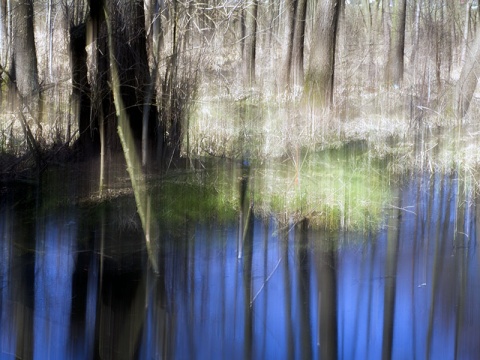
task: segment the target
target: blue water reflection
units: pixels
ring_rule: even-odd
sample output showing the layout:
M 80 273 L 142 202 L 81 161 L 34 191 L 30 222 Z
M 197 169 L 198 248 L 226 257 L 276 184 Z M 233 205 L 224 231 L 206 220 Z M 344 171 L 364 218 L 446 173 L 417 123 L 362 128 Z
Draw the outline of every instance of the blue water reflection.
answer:
M 72 275 L 74 267 L 74 261 L 76 233 L 74 218 L 66 217 L 55 218 L 39 219 L 36 234 L 34 293 L 34 359 L 54 359 L 61 359 L 68 351 L 72 290 Z
M 480 284 L 476 236 L 477 206 L 474 187 L 452 175 L 414 177 L 398 192 L 400 196 L 385 210 L 386 224 L 382 230 L 368 234 L 328 234 L 310 229 L 307 223 L 280 227 L 272 220 L 255 219 L 246 238 L 241 259 L 237 256 L 237 225 L 188 224 L 180 230 L 164 232 L 158 253 L 160 272 L 154 275 L 149 269 L 139 230 L 122 231 L 108 216 L 85 220 L 89 215 L 78 208 L 60 212 L 40 213 L 35 206 L 20 210 L 5 199 L 0 212 L 0 245 L 1 314 L 0 333 L 1 359 L 29 358 L 42 359 L 131 359 L 300 359 L 311 358 L 374 359 L 387 355 L 394 359 L 419 358 L 475 358 L 480 351 L 477 335 L 480 331 Z M 127 244 L 137 240 L 135 248 Z

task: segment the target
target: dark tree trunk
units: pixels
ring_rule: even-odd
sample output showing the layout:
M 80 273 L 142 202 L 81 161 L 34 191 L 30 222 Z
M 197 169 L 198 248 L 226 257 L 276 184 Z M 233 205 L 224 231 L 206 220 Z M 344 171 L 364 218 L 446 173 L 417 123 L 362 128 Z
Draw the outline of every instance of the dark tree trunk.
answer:
M 91 120 L 91 95 L 90 86 L 88 82 L 87 53 L 85 46 L 86 44 L 86 27 L 84 23 L 70 28 L 70 46 L 71 58 L 72 80 L 72 109 L 78 121 L 79 135 L 78 143 L 80 147 L 86 155 L 90 155 L 94 152 L 99 152 L 95 147 L 99 145 L 98 133 L 94 136 L 92 136 L 90 124 Z
M 80 119 L 82 132 L 91 137 L 94 143 L 104 143 L 108 151 L 120 151 L 120 144 L 117 132 L 117 122 L 111 85 L 111 80 L 108 40 L 104 6 L 108 11 L 112 26 L 113 50 L 119 76 L 121 97 L 130 122 L 130 126 L 138 145 L 145 139 L 145 133 L 150 143 L 149 150 L 153 147 L 156 139 L 157 113 L 155 102 L 156 97 L 154 80 L 150 71 L 147 52 L 147 38 L 145 26 L 144 0 L 122 0 L 113 2 L 112 0 L 89 0 L 90 14 L 88 25 L 88 32 L 87 45 L 92 47 L 92 54 L 89 66 L 91 74 L 90 81 L 93 116 L 93 120 L 87 119 L 81 111 Z M 78 57 L 84 55 L 79 48 Z M 80 64 L 76 64 L 77 70 L 80 69 Z M 83 103 L 84 98 L 82 102 L 86 107 L 88 102 Z
M 402 201 L 400 192 L 398 190 L 396 194 L 398 206 L 392 209 L 389 215 L 387 241 L 388 242 L 387 249 L 385 269 L 384 301 L 383 320 L 383 334 L 382 355 L 382 359 L 391 359 L 393 351 L 394 329 L 395 312 L 396 308 L 397 271 L 400 231 L 402 215 Z
M 92 95 L 93 118 L 91 122 L 90 134 L 93 136 L 94 141 L 100 140 L 101 145 L 105 146 L 108 151 L 117 151 L 121 149 L 116 129 L 117 125 L 113 96 L 110 86 L 110 76 L 109 53 L 107 31 L 104 6 L 109 6 L 110 0 L 89 0 L 90 14 L 88 24 L 89 35 L 87 39 L 87 46 L 91 46 L 91 58 L 88 66 L 91 72 L 90 82 Z M 101 149 L 97 145 L 96 148 Z
M 337 307 L 337 279 L 336 268 L 337 262 L 334 247 L 334 240 L 329 239 L 325 239 L 324 248 L 318 250 L 317 260 L 318 282 L 319 296 L 318 300 L 319 318 L 319 334 L 321 359 L 331 359 L 333 360 L 338 358 L 338 330 Z
M 145 100 L 151 98 L 147 92 L 152 91 L 151 83 L 152 79 L 149 70 L 146 42 L 145 19 L 143 0 L 122 0 L 117 2 L 112 12 L 114 24 L 114 28 L 116 43 L 116 56 L 121 85 L 122 98 L 129 116 L 132 130 L 136 139 L 141 139 L 142 131 L 142 123 Z M 156 108 L 152 105 L 149 109 L 151 116 L 151 124 L 154 125 L 156 120 Z

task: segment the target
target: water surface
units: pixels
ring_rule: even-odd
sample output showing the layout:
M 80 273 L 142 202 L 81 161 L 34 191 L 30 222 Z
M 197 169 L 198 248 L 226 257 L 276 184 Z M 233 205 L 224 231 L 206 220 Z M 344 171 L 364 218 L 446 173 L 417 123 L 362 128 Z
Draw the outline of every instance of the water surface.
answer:
M 478 336 L 480 332 L 480 285 L 477 243 L 477 200 L 474 186 L 462 176 L 441 173 L 413 175 L 391 187 L 391 194 L 382 208 L 383 224 L 368 231 L 325 230 L 291 215 L 284 222 L 274 217 L 248 217 L 240 259 L 238 213 L 231 215 L 207 213 L 204 200 L 194 215 L 165 202 L 157 206 L 154 222 L 159 234 L 155 244 L 155 255 L 159 265 L 158 273 L 152 272 L 132 193 L 127 191 L 100 203 L 92 196 L 86 200 L 75 181 L 61 181 L 51 174 L 42 185 L 23 185 L 3 191 L 0 210 L 0 358 L 69 359 L 322 359 L 427 358 L 438 359 L 475 358 L 480 351 Z M 190 197 L 202 193 L 193 188 L 185 191 Z M 159 185 L 155 191 L 167 191 L 168 186 Z M 58 192 L 70 194 L 59 198 Z M 175 217 L 166 216 L 175 210 Z

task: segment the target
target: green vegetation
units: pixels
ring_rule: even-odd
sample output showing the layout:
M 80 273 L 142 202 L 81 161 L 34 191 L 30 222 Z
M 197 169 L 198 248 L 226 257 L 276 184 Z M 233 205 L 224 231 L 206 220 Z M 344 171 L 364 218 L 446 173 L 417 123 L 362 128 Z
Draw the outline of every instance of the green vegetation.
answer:
M 326 150 L 318 153 L 306 154 L 294 154 L 281 163 L 277 164 L 270 164 L 254 171 L 253 187 L 255 207 L 255 211 L 261 214 L 272 214 L 281 221 L 292 221 L 297 222 L 307 218 L 311 226 L 331 230 L 345 230 L 364 231 L 378 228 L 383 220 L 383 209 L 390 199 L 389 192 L 389 179 L 370 158 L 367 151 L 363 150 L 358 153 L 347 146 L 339 149 Z
M 252 161 L 249 171 L 248 192 L 256 216 L 267 218 L 271 217 L 284 226 L 307 219 L 312 227 L 330 230 L 342 230 L 365 231 L 374 230 L 382 226 L 385 205 L 390 201 L 390 183 L 388 173 L 381 170 L 378 163 L 371 158 L 366 148 L 361 143 L 315 153 L 293 154 L 280 160 L 264 162 Z M 204 170 L 169 175 L 171 180 L 164 179 L 150 191 L 155 194 L 154 202 L 158 208 L 158 218 L 167 223 L 178 224 L 188 220 L 200 221 L 204 220 L 235 221 L 240 208 L 240 179 L 244 171 L 240 163 L 236 165 L 227 160 L 218 160 L 214 163 L 207 160 Z

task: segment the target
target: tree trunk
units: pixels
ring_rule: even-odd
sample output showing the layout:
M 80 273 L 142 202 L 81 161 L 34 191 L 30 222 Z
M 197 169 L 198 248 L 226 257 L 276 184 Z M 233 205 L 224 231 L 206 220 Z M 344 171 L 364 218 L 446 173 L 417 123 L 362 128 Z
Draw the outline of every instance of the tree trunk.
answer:
M 390 211 L 388 223 L 387 248 L 385 271 L 384 299 L 383 320 L 383 334 L 382 355 L 382 359 L 391 359 L 393 354 L 394 327 L 395 313 L 396 307 L 397 271 L 399 243 L 402 211 L 402 201 L 400 192 L 398 190 L 396 194 L 398 205 Z
M 151 80 L 147 56 L 145 22 L 145 18 L 143 0 L 117 0 L 111 12 L 115 26 L 113 30 L 116 39 L 115 54 L 119 70 L 120 82 L 122 96 L 130 118 L 130 123 L 136 139 L 141 139 L 142 129 L 142 117 L 144 100 L 152 97 L 147 93 L 152 90 L 150 86 Z M 156 119 L 156 109 L 150 106 L 148 110 L 151 115 L 153 124 Z
M 293 53 L 293 62 L 292 66 L 293 84 L 297 86 L 303 86 L 304 82 L 304 48 L 305 32 L 306 18 L 307 0 L 298 0 L 296 6 L 294 28 L 292 51 Z
M 103 113 L 103 132 L 105 139 L 107 152 L 120 150 L 120 144 L 117 133 L 117 123 L 111 86 L 111 77 L 109 61 L 109 51 L 114 51 L 114 57 L 118 70 L 120 91 L 135 139 L 139 143 L 146 140 L 145 136 L 148 134 L 148 139 L 152 146 L 155 138 L 157 122 L 157 112 L 156 107 L 151 105 L 156 97 L 154 91 L 155 87 L 150 72 L 147 54 L 147 39 L 144 6 L 144 0 L 122 0 L 113 2 L 112 0 L 90 0 L 90 14 L 87 43 L 91 46 L 90 69 L 90 81 L 95 118 L 90 124 L 90 133 L 94 133 L 94 142 L 99 138 L 97 134 Z M 111 16 L 112 30 L 112 35 L 115 41 L 112 48 L 108 48 L 105 14 L 105 7 Z
M 411 53 L 410 58 L 410 64 L 414 65 L 415 63 L 415 59 L 419 46 L 419 30 L 420 20 L 421 10 L 422 0 L 417 0 L 416 3 L 415 12 L 414 25 L 412 44 L 413 44 Z
M 10 48 L 10 38 L 11 34 L 9 34 L 9 26 L 8 26 L 10 19 L 10 15 L 7 9 L 7 3 L 1 2 L 0 5 L 0 64 L 7 69 L 10 69 L 6 66 L 9 60 L 9 54 L 11 53 Z
M 316 13 L 311 44 L 309 64 L 305 79 L 305 95 L 310 105 L 317 107 L 330 107 L 333 102 L 333 92 L 335 60 L 335 50 L 338 18 L 340 5 L 339 0 L 326 0 L 317 2 Z
M 295 12 L 297 0 L 285 0 L 285 32 L 282 52 L 284 57 L 283 60 L 281 75 L 282 76 L 281 83 L 282 88 L 289 88 L 290 86 L 292 63 L 293 50 L 292 52 L 293 43 L 295 18 Z
M 120 150 L 120 143 L 116 132 L 117 123 L 112 93 L 109 85 L 110 81 L 109 49 L 107 39 L 107 34 L 105 14 L 105 7 L 110 7 L 109 0 L 89 0 L 90 13 L 87 28 L 87 44 L 90 48 L 90 54 L 88 67 L 90 74 L 89 78 L 92 96 L 92 109 L 93 117 L 90 123 L 89 133 L 94 143 L 94 148 L 96 152 L 100 151 L 100 147 L 108 152 Z M 100 129 L 102 134 L 100 137 Z
M 455 104 L 456 106 L 456 114 L 459 119 L 463 118 L 467 113 L 477 85 L 478 79 L 480 75 L 480 31 L 477 31 L 474 42 L 471 47 L 471 51 L 466 53 L 464 64 L 461 71 L 460 77 L 457 83 L 456 88 Z
M 469 0 L 468 2 L 465 6 L 465 19 L 463 33 L 462 45 L 461 58 L 461 64 L 463 65 L 465 62 L 468 45 L 469 36 L 468 36 L 470 24 L 470 12 L 471 4 Z
M 12 0 L 12 7 L 13 31 L 13 77 L 16 82 L 17 88 L 21 96 L 26 97 L 31 96 L 39 90 L 37 62 L 36 50 L 34 38 L 33 0 Z
M 6 81 L 8 85 L 9 83 L 8 78 L 8 73 L 11 72 L 12 59 L 11 38 L 12 38 L 10 22 L 11 22 L 11 14 L 9 10 L 9 6 L 10 2 L 7 0 L 6 2 L 1 2 L 0 5 L 0 70 L 0 106 L 2 105 L 3 99 L 3 88 L 2 84 Z M 7 74 L 3 74 L 5 70 Z
M 388 52 L 386 71 L 386 85 L 400 86 L 403 81 L 404 65 L 405 30 L 406 14 L 406 0 L 395 0 L 393 7 L 391 5 L 383 11 L 391 11 L 391 25 L 389 30 L 390 44 Z
M 245 37 L 244 62 L 245 82 L 246 86 L 253 86 L 255 82 L 256 49 L 257 27 L 258 0 L 251 0 L 245 10 L 245 28 L 246 32 Z
M 338 359 L 338 342 L 337 295 L 337 280 L 336 267 L 337 263 L 333 240 L 329 240 L 325 239 L 326 244 L 322 245 L 324 248 L 318 250 L 317 260 L 318 282 L 318 306 L 319 313 L 318 328 L 318 335 L 320 346 L 320 359 Z
M 91 95 L 90 86 L 88 82 L 87 55 L 86 48 L 86 28 L 85 24 L 80 24 L 70 29 L 70 48 L 71 60 L 72 82 L 72 110 L 77 119 L 79 131 L 79 138 L 78 145 L 85 151 L 85 155 L 90 154 L 94 151 L 93 145 L 98 142 L 91 136 L 90 129 Z

